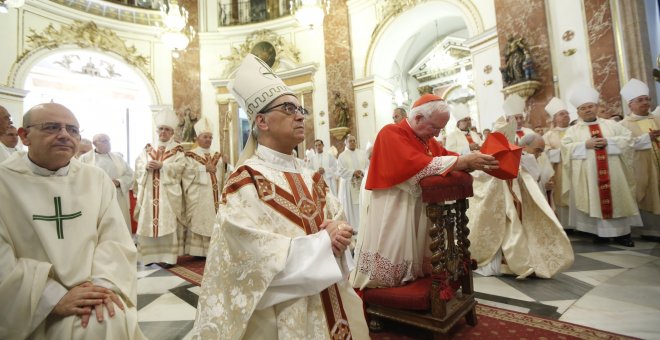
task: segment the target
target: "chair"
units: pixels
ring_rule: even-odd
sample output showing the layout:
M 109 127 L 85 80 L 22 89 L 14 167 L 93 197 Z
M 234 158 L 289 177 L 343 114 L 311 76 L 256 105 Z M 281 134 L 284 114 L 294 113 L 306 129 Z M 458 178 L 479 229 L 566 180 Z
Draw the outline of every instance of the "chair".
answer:
M 473 196 L 471 175 L 461 171 L 455 171 L 445 176 L 433 176 L 425 178 L 420 182 L 423 201 L 427 203 L 426 214 L 433 223 L 429 233 L 431 253 L 432 275 L 414 281 L 400 287 L 368 289 L 364 292 L 364 299 L 369 320 L 369 327 L 375 331 L 380 330 L 382 319 L 387 319 L 429 330 L 434 333 L 434 339 L 447 339 L 449 330 L 464 316 L 468 324 L 474 327 L 477 323 L 473 285 L 472 270 L 476 269 L 476 263 L 470 258 L 466 210 L 468 206 L 467 198 Z

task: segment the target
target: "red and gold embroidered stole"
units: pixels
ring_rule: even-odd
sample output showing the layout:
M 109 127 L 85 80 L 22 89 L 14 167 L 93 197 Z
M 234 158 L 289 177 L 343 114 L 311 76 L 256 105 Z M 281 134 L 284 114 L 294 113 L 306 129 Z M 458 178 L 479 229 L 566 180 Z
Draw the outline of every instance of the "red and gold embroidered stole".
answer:
M 154 238 L 158 237 L 159 216 L 160 188 L 160 169 L 153 171 L 152 192 L 152 210 L 153 217 L 152 222 L 153 236 Z M 183 147 L 179 145 L 169 150 L 164 151 L 159 149 L 155 149 L 148 143 L 145 148 L 148 156 L 152 160 L 158 161 L 162 163 L 169 158 L 173 156 L 178 152 L 184 152 Z
M 221 154 L 217 152 L 212 155 L 208 155 L 204 157 L 195 153 L 191 151 L 185 152 L 185 155 L 193 159 L 202 165 L 211 165 L 217 168 L 217 164 L 221 158 Z M 214 203 L 216 214 L 220 203 L 219 196 L 219 186 L 217 177 L 216 172 L 207 172 L 210 177 L 212 186 Z
M 610 179 L 608 161 L 607 148 L 602 148 L 598 149 L 595 149 L 598 180 L 598 186 L 602 218 L 605 219 L 611 219 L 613 211 L 612 202 Z M 593 125 L 588 125 L 592 138 L 603 138 L 600 128 L 598 124 L 591 124 Z
M 224 189 L 222 196 L 225 203 L 227 195 L 238 191 L 242 187 L 246 185 L 254 185 L 261 200 L 270 207 L 282 215 L 291 222 L 299 226 L 307 235 L 319 232 L 319 227 L 324 219 L 325 198 L 328 187 L 321 174 L 315 173 L 313 177 L 313 185 L 311 193 L 299 173 L 283 173 L 291 189 L 291 193 L 269 181 L 263 174 L 247 166 L 241 166 L 231 175 Z M 352 339 L 347 318 L 337 285 L 333 284 L 319 294 L 321 298 L 331 339 Z

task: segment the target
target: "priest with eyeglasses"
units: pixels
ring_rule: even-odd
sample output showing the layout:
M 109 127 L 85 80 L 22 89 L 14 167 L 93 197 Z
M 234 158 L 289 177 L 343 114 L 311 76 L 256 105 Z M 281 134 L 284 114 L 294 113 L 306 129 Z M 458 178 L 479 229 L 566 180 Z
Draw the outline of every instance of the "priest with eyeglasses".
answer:
M 0 302 L 0 339 L 143 339 L 137 320 L 137 295 L 136 250 L 117 202 L 115 187 L 109 177 L 99 168 L 84 165 L 74 158 L 80 141 L 79 125 L 73 113 L 63 105 L 52 103 L 36 105 L 25 114 L 19 133 L 24 145 L 28 147 L 28 153 L 15 153 L 0 166 L 0 195 L 3 199 L 0 209 Z

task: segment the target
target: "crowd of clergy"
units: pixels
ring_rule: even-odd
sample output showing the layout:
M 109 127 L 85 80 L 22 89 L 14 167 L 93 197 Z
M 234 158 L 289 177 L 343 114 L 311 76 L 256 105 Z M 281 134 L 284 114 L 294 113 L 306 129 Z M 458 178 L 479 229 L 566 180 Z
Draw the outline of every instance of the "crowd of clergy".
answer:
M 469 109 L 464 105 L 449 106 L 440 96 L 425 94 L 409 110 L 395 108 L 392 123 L 385 126 L 364 150 L 358 148 L 356 136 L 346 135 L 344 151 L 339 154 L 320 139 L 298 159 L 290 151 L 304 139 L 304 118 L 307 113 L 290 90 L 272 73 L 258 71 L 268 67 L 259 59 L 248 54 L 231 85 L 232 94 L 247 112 L 253 131 L 234 169 L 220 152 L 211 149 L 214 127 L 204 116 L 195 124 L 196 142 L 188 152 L 174 137 L 179 120 L 172 110 L 163 110 L 154 117 L 158 139 L 144 148 L 132 169 L 121 154 L 111 151 L 110 136 L 101 133 L 92 138 L 94 149 L 78 155 L 78 160 L 46 167 L 49 158 L 39 153 L 39 138 L 72 138 L 78 151 L 79 130 L 73 113 L 59 104 L 44 104 L 29 111 L 19 132 L 30 151 L 16 151 L 18 138 L 7 111 L 0 105 L 0 176 L 6 196 L 18 191 L 11 188 L 23 180 L 34 193 L 49 189 L 53 196 L 29 205 L 29 196 L 3 208 L 2 249 L 17 248 L 6 261 L 7 273 L 0 274 L 0 286 L 18 287 L 17 304 L 32 301 L 18 316 L 32 321 L 16 332 L 0 327 L 0 335 L 42 334 L 74 338 L 83 333 L 69 321 L 59 333 L 49 331 L 50 310 L 59 304 L 39 296 L 67 296 L 77 286 L 107 306 L 106 318 L 113 317 L 112 300 L 125 312 L 129 339 L 143 337 L 135 327 L 135 260 L 145 264 L 175 265 L 180 255 L 208 257 L 195 328 L 197 335 L 257 338 L 286 337 L 301 338 L 320 332 L 332 335 L 352 333 L 362 339 L 366 331 L 361 304 L 353 289 L 401 286 L 429 273 L 428 221 L 421 201 L 419 181 L 428 176 L 467 170 L 472 176 L 474 193 L 468 209 L 471 249 L 481 275 L 513 275 L 520 280 L 531 276 L 550 278 L 573 265 L 574 255 L 566 232 L 573 229 L 593 235 L 594 242 L 634 247 L 632 228 L 639 227 L 642 238 L 660 241 L 660 116 L 652 113 L 648 85 L 632 78 L 620 91 L 631 112 L 621 122 L 602 117 L 599 93 L 591 87 L 577 88 L 568 100 L 577 110 L 578 119 L 572 122 L 564 101 L 553 97 L 544 108 L 552 119 L 552 127 L 542 135 L 526 126 L 525 100 L 515 94 L 507 97 L 503 107 L 505 114 L 481 134 L 472 127 Z M 75 245 L 110 258 L 118 248 L 127 255 L 118 257 L 123 267 L 133 267 L 124 275 L 96 276 L 81 270 L 74 276 L 65 250 L 54 251 L 46 242 L 34 260 L 24 261 L 21 248 L 31 240 L 15 236 L 17 225 L 56 222 L 58 239 L 75 239 L 62 224 L 73 224 L 76 218 L 106 220 L 129 230 L 106 248 L 102 229 L 82 235 L 99 243 Z M 523 150 L 518 164 L 507 164 L 479 151 L 490 138 Z M 48 205 L 55 199 L 55 216 L 33 215 L 24 209 Z M 92 215 L 60 200 L 75 196 L 81 207 L 99 201 Z M 88 325 L 90 309 L 73 309 L 68 315 L 83 316 L 83 329 Z M 277 94 L 265 102 L 249 102 L 264 89 Z M 457 127 L 449 134 L 440 133 L 452 115 Z M 500 169 L 517 174 L 504 180 L 491 172 Z M 49 183 L 50 176 L 73 177 L 84 179 Z M 102 169 L 110 180 L 97 180 L 99 175 L 84 163 Z M 18 288 L 26 280 L 37 280 L 41 287 Z M 131 192 L 136 200 L 132 215 L 128 199 Z M 30 118 L 51 117 L 29 126 Z M 225 259 L 241 262 L 239 272 Z M 138 224 L 135 234 L 130 238 L 132 219 Z M 338 300 L 345 307 L 332 311 Z M 60 193 L 58 184 L 71 187 Z M 11 293 L 0 287 L 0 297 Z M 41 229 L 32 238 L 43 238 Z M 98 264 L 90 258 L 90 269 Z

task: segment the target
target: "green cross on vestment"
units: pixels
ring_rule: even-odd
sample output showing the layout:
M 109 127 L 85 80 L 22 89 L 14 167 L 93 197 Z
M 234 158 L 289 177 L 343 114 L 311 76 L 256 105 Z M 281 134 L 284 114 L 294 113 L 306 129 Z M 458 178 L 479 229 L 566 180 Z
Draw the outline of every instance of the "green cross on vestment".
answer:
M 57 235 L 58 239 L 63 239 L 63 221 L 73 219 L 81 216 L 82 212 L 81 211 L 71 214 L 62 214 L 61 197 L 54 197 L 55 212 L 55 216 L 35 215 L 32 216 L 33 220 L 52 221 L 56 221 L 56 227 Z

